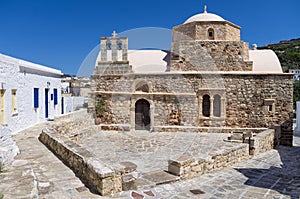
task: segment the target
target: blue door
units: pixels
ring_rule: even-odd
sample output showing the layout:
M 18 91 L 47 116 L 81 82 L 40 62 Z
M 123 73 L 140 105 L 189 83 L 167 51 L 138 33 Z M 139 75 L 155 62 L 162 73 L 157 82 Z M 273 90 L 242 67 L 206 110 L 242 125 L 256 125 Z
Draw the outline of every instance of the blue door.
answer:
M 45 89 L 45 118 L 48 118 L 49 116 L 49 103 L 48 105 L 49 101 L 49 89 Z

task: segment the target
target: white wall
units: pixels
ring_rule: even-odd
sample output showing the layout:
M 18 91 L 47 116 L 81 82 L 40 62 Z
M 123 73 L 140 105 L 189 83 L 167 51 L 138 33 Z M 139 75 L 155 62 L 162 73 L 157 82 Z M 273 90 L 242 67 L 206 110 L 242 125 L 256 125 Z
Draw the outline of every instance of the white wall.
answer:
M 49 118 L 53 118 L 60 115 L 61 111 L 61 79 L 59 73 L 59 71 L 35 64 L 27 62 L 0 54 L 0 87 L 2 82 L 3 88 L 5 90 L 4 100 L 5 102 L 5 125 L 10 129 L 13 134 L 25 128 L 46 120 L 45 115 L 45 89 L 49 87 Z M 39 108 L 35 109 L 34 106 L 34 88 L 39 88 Z M 16 105 L 17 109 L 14 115 L 12 111 L 12 89 L 16 89 Z M 54 101 L 50 99 L 54 88 L 58 89 L 58 105 L 54 106 Z
M 295 135 L 300 135 L 300 101 L 297 102 L 296 113 L 296 127 L 294 131 Z
M 8 128 L 4 126 L 0 126 L 0 164 L 3 165 L 7 164 L 13 160 L 13 157 L 19 153 L 19 149 L 14 141 L 11 136 L 11 132 Z
M 88 100 L 83 97 L 77 97 L 71 96 L 73 97 L 63 97 L 64 103 L 64 114 L 66 114 L 72 112 L 73 112 L 80 109 L 81 108 L 82 108 L 84 103 Z

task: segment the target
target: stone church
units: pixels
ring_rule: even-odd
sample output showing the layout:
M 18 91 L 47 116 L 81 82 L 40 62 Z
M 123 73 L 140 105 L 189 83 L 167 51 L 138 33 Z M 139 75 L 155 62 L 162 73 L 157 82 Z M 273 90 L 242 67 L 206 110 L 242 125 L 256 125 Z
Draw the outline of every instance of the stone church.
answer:
M 117 37 L 115 33 L 110 37 L 101 37 L 100 50 L 92 77 L 92 92 L 89 103 L 89 110 L 96 110 L 95 105 L 102 98 L 103 106 L 96 116 L 101 118 L 101 127 L 105 130 L 118 130 L 127 131 L 144 130 L 152 132 L 166 131 L 221 132 L 241 132 L 248 131 L 255 132 L 275 126 L 281 126 L 281 144 L 292 145 L 293 80 L 293 76 L 282 72 L 280 63 L 275 53 L 270 50 L 258 50 L 254 47 L 249 49 L 249 44 L 240 39 L 240 27 L 215 14 L 208 13 L 205 8 L 203 13 L 192 16 L 182 24 L 172 29 L 172 42 L 170 46 L 170 51 L 154 50 L 128 50 L 128 37 Z

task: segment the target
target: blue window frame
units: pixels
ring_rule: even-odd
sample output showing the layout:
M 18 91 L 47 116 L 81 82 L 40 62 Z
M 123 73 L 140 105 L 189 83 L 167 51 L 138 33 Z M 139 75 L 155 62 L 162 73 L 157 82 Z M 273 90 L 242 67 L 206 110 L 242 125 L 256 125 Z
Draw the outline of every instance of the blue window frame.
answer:
M 58 103 L 58 94 L 57 89 L 54 89 L 54 105 L 57 105 Z
M 39 106 L 39 89 L 38 88 L 34 88 L 34 108 L 38 108 Z

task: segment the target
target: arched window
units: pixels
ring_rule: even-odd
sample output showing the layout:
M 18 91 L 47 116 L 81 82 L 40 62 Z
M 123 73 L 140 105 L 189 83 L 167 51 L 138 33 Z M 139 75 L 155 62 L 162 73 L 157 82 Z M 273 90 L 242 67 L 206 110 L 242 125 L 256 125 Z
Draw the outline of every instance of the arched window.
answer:
M 208 39 L 210 40 L 214 40 L 215 39 L 214 34 L 214 30 L 211 28 L 209 28 L 208 31 Z
M 221 117 L 221 97 L 219 95 L 215 95 L 214 97 L 213 106 L 213 115 L 216 117 Z
M 118 50 L 122 50 L 123 46 L 121 45 L 123 45 L 121 40 L 118 40 L 117 44 L 117 48 Z
M 112 48 L 112 44 L 110 40 L 109 39 L 106 43 L 106 50 L 111 50 Z
M 202 115 L 205 117 L 210 117 L 210 97 L 209 95 L 205 95 L 203 96 L 202 105 Z

